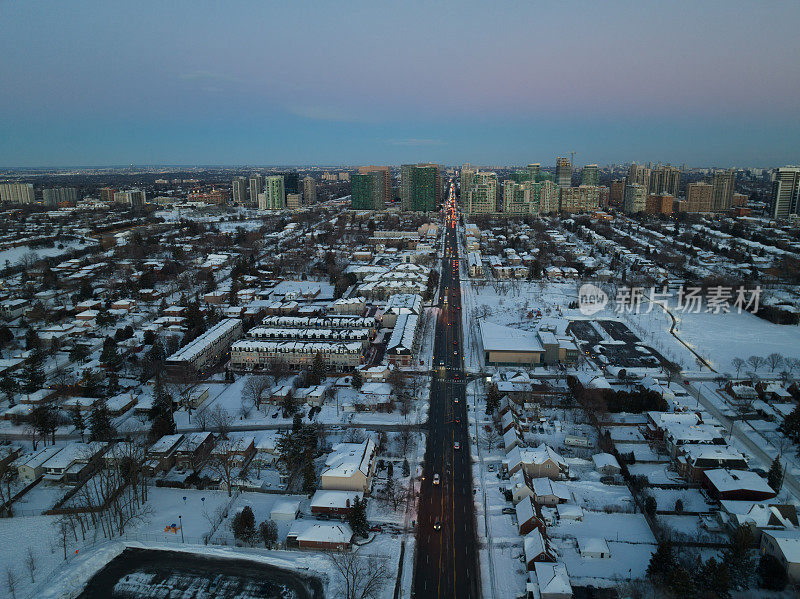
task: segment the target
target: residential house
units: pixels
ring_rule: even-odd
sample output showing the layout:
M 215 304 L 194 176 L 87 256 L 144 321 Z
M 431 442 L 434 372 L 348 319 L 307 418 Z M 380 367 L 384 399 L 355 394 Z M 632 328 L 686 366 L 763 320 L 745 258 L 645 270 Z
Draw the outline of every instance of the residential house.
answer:
M 175 463 L 178 468 L 184 470 L 195 470 L 199 469 L 209 456 L 214 446 L 215 441 L 213 435 L 209 432 L 195 432 L 193 433 L 187 433 L 175 450 Z
M 773 555 L 783 566 L 791 583 L 795 585 L 800 583 L 800 533 L 796 531 L 765 531 L 762 535 L 760 547 L 762 554 Z
M 377 449 L 372 439 L 368 439 L 361 443 L 341 443 L 335 446 L 326 461 L 326 467 L 320 477 L 320 488 L 327 490 L 359 491 L 365 494 L 369 493 L 375 468 L 375 457 Z

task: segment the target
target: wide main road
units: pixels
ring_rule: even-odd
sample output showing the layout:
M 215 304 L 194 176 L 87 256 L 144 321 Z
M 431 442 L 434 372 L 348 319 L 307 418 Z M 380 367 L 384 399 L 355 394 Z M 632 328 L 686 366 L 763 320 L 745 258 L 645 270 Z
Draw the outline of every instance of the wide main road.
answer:
M 433 378 L 431 387 L 427 442 L 419 505 L 416 557 L 412 596 L 419 599 L 432 598 L 479 598 L 479 580 L 471 463 L 462 356 L 461 302 L 458 263 L 458 250 L 456 229 L 457 217 L 454 188 L 451 182 L 449 197 L 444 210 L 446 230 L 439 300 L 440 311 L 436 326 L 434 349 Z

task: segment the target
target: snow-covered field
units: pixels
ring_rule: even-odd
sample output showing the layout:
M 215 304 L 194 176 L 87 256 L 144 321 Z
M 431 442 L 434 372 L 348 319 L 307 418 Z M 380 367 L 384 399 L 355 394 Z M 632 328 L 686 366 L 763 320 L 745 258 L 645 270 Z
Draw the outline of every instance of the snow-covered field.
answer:
M 36 260 L 48 257 L 54 257 L 76 250 L 85 248 L 88 244 L 75 240 L 69 240 L 63 243 L 64 248 L 59 248 L 57 244 L 52 247 L 46 247 L 32 248 L 28 246 L 19 246 L 0 251 L 0 266 L 5 265 L 7 261 L 12 265 L 17 264 L 22 258 L 28 254 L 36 255 Z
M 800 329 L 796 326 L 774 324 L 749 313 L 730 312 L 726 314 L 700 313 L 690 313 L 676 314 L 678 335 L 709 361 L 714 368 L 723 372 L 735 373 L 735 369 L 731 365 L 731 360 L 737 356 L 745 360 L 752 355 L 765 356 L 776 352 L 788 357 L 800 357 Z M 767 374 L 770 370 L 763 366 L 760 373 Z

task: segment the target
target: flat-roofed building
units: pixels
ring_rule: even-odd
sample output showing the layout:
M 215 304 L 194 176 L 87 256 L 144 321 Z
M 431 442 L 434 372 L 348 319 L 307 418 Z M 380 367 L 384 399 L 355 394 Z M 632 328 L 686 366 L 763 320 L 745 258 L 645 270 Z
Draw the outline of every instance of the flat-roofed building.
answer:
M 215 364 L 229 352 L 232 343 L 242 336 L 242 320 L 233 318 L 223 320 L 179 350 L 167 359 L 166 364 L 167 374 L 173 378 L 192 378 L 206 374 L 208 369 Z

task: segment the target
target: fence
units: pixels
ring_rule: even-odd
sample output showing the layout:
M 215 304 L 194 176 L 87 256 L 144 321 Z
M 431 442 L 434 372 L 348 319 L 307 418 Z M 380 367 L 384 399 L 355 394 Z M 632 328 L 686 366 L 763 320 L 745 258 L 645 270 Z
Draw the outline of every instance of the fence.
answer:
M 204 547 L 210 545 L 225 547 L 235 547 L 244 552 L 257 553 L 264 548 L 246 546 L 237 540 L 229 533 L 222 533 L 215 536 L 211 533 L 202 537 L 176 535 L 170 539 L 163 535 L 133 532 L 120 535 L 111 539 L 99 539 L 68 546 L 65 560 L 57 559 L 53 567 L 25 596 L 29 599 L 36 599 L 59 580 L 70 575 L 63 569 L 88 551 L 117 543 L 128 543 L 137 542 L 146 545 L 162 546 L 167 545 Z M 287 550 L 284 544 L 276 543 L 271 550 Z M 225 513 L 229 512 L 231 501 L 225 508 Z M 223 518 L 218 522 L 217 527 L 222 522 Z M 81 576 L 80 572 L 72 575 Z M 79 582 L 86 582 L 82 578 Z M 289 550 L 293 553 L 298 550 Z

